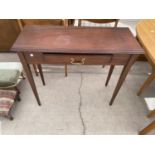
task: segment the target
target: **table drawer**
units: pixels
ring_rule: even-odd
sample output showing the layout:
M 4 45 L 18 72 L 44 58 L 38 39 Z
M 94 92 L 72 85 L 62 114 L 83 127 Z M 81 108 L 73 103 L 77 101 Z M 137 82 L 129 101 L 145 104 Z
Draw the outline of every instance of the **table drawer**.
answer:
M 118 65 L 125 65 L 128 61 L 130 57 L 130 55 L 118 54 L 120 55 L 113 55 L 113 57 L 111 63 L 111 64 Z
M 39 64 L 43 63 L 43 58 L 42 53 L 38 53 L 31 52 L 27 53 L 24 53 L 24 56 L 26 60 L 29 64 Z
M 26 59 L 29 64 L 64 64 L 81 65 L 108 65 L 112 64 L 117 65 L 124 65 L 129 60 L 130 56 L 131 55 L 113 55 L 109 54 L 101 55 L 91 55 L 81 54 L 83 55 L 75 54 L 59 54 L 41 53 L 37 53 L 32 52 L 28 53 L 24 53 L 24 55 Z
M 98 65 L 109 64 L 111 62 L 112 56 L 113 55 L 77 55 L 79 54 L 73 55 L 68 54 L 70 55 L 68 55 L 64 54 L 66 55 L 56 54 L 43 54 L 43 57 L 44 63 L 62 64 L 66 64 L 79 65 Z

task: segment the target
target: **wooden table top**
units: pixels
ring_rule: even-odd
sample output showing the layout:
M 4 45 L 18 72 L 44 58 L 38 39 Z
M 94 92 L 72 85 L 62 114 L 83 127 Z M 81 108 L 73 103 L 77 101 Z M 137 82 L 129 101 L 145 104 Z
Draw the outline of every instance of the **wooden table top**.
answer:
M 137 33 L 137 36 L 139 40 L 145 49 L 146 54 L 149 56 L 154 63 L 155 65 L 155 20 L 144 20 L 140 21 L 137 25 L 136 29 Z
M 103 28 L 91 27 L 93 28 L 87 27 L 69 27 L 65 28 L 65 27 L 42 26 L 25 26 L 23 31 L 20 34 L 12 47 L 12 51 L 21 52 L 25 51 L 30 52 L 30 51 L 37 52 L 61 53 L 84 54 L 143 54 L 144 52 L 143 50 L 128 28 Z

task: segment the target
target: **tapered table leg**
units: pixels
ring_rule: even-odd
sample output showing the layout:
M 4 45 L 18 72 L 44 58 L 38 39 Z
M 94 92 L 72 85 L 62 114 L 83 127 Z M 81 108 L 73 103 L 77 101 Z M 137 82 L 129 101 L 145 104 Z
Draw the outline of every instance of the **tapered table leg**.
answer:
M 34 71 L 36 75 L 37 77 L 38 75 L 37 68 L 35 64 L 33 64 Z
M 110 68 L 107 79 L 105 85 L 106 87 L 108 84 L 110 79 L 114 69 L 115 65 L 111 65 Z
M 66 78 L 68 74 L 67 73 L 67 64 L 65 64 L 65 76 Z
M 44 74 L 43 76 L 42 68 L 40 64 L 36 65 L 38 66 L 39 71 L 43 85 L 45 85 Z
M 30 67 L 27 63 L 26 61 L 23 53 L 18 53 L 18 55 L 20 59 L 23 66 L 24 70 L 29 82 L 34 94 L 39 106 L 41 105 L 40 99 L 37 91 L 35 83 L 33 78 L 32 73 L 30 69 Z
M 112 105 L 121 87 L 130 69 L 133 64 L 136 60 L 138 56 L 139 55 L 133 55 L 131 56 L 130 57 L 130 58 L 126 65 L 124 67 L 121 74 L 116 87 L 113 94 L 111 99 L 109 105 Z
M 139 132 L 139 135 L 144 135 L 151 131 L 151 130 L 155 129 L 155 121 L 153 121 L 153 122 Z

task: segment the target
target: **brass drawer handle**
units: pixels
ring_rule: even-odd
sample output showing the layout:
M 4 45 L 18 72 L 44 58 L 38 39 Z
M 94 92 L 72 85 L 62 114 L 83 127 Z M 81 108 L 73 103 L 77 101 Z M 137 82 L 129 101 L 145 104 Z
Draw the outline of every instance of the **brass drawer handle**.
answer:
M 82 58 L 81 61 L 77 61 L 75 58 L 71 58 L 70 61 L 71 64 L 76 65 L 84 65 L 85 61 L 85 58 Z

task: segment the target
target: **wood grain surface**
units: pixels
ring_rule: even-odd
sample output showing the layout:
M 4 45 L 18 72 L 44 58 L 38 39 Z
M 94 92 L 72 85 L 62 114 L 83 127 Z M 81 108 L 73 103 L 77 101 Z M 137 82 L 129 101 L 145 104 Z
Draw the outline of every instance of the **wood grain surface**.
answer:
M 147 57 L 151 62 L 151 63 L 155 64 L 155 19 L 151 19 L 153 20 L 143 20 L 137 24 L 136 30 L 137 32 L 137 37 L 140 42 L 145 49 L 145 53 Z
M 20 34 L 13 46 L 11 50 L 14 51 L 18 52 L 23 51 L 46 52 L 55 53 L 70 53 L 74 54 L 78 53 L 93 54 L 107 54 L 105 53 L 112 54 L 143 54 L 143 50 L 128 28 L 98 28 L 94 27 L 90 28 L 86 27 L 70 27 L 66 28 L 62 27 L 44 26 L 25 26 L 23 30 Z

